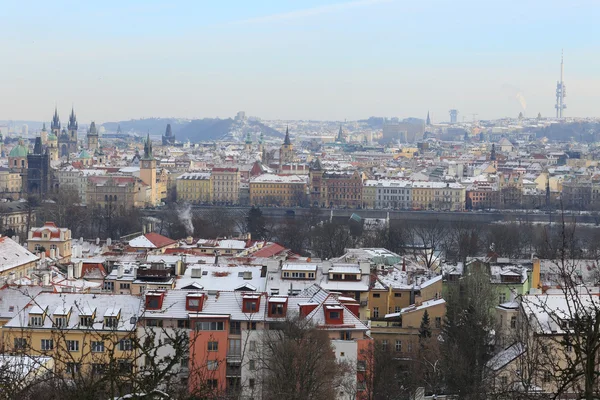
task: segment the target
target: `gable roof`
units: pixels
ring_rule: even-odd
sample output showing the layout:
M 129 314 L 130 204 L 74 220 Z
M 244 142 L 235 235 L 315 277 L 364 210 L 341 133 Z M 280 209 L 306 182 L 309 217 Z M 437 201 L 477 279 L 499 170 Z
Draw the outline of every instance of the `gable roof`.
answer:
M 146 234 L 139 236 L 129 241 L 128 243 L 130 247 L 139 248 L 148 248 L 159 249 L 171 245 L 178 243 L 174 240 L 154 232 L 151 232 Z

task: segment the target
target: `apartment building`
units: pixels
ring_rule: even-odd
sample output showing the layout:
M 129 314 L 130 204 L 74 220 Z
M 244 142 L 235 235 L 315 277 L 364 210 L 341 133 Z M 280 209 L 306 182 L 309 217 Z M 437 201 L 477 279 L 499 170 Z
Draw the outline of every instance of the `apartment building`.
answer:
M 211 174 L 208 172 L 190 172 L 180 175 L 176 180 L 176 187 L 177 201 L 196 203 L 208 203 L 212 201 L 212 185 Z
M 47 355 L 55 358 L 55 370 L 60 373 L 69 374 L 102 374 L 107 367 L 117 365 L 124 373 L 133 371 L 135 355 L 132 350 L 132 341 L 136 333 L 137 318 L 141 313 L 142 304 L 139 297 L 124 295 L 81 294 L 63 293 L 40 293 L 23 309 L 2 327 L 4 348 L 16 354 L 39 355 Z
M 238 167 L 214 167 L 211 172 L 212 201 L 215 203 L 220 204 L 234 205 L 239 203 L 240 179 L 240 172 Z
M 296 175 L 286 175 L 262 174 L 249 180 L 249 186 L 250 202 L 252 205 L 265 206 L 271 206 L 276 205 L 288 207 L 295 206 L 302 206 L 307 204 L 307 185 L 308 177 Z

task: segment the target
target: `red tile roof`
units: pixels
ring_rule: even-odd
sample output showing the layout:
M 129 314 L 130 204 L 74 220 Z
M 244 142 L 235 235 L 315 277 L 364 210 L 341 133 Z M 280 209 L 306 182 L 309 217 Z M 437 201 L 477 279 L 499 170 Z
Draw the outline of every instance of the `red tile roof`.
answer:
M 152 233 L 148 233 L 144 236 L 158 248 L 160 248 L 168 246 L 177 243 L 175 240 L 169 238 L 154 232 L 150 232 Z
M 264 247 L 253 254 L 251 255 L 254 257 L 264 257 L 266 258 L 271 257 L 280 253 L 287 250 L 286 248 L 276 243 L 272 243 Z
M 84 277 L 88 274 L 94 275 L 93 274 L 96 269 L 100 274 L 101 276 L 105 277 L 107 274 L 105 269 L 102 263 L 86 263 L 84 262 L 82 266 L 81 276 Z

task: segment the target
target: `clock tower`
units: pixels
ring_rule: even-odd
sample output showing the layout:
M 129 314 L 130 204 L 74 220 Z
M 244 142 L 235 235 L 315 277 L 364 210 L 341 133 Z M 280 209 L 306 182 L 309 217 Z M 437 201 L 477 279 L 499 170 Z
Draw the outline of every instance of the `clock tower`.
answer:
M 140 178 L 144 183 L 150 187 L 150 197 L 147 201 L 153 206 L 157 204 L 157 186 L 156 165 L 156 161 L 153 156 L 152 151 L 152 144 L 148 133 L 146 141 L 144 145 L 144 155 L 140 161 Z

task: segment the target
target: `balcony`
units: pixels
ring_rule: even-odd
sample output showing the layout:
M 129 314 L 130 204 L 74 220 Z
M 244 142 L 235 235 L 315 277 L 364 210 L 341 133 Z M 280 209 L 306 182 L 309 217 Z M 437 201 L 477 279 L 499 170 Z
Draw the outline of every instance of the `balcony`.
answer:
M 231 377 L 241 377 L 241 369 L 240 365 L 230 365 L 228 364 L 226 368 L 226 377 L 230 378 Z

